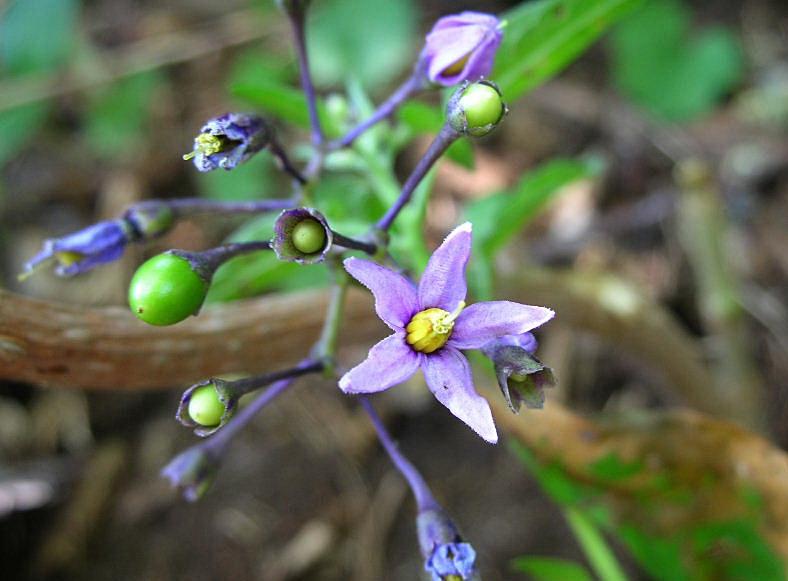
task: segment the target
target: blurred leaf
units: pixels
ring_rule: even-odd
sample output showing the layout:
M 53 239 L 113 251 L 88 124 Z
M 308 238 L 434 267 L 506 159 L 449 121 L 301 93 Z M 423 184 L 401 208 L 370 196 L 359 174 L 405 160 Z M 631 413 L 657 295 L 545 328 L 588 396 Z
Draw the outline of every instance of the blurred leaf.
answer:
M 260 108 L 273 117 L 284 122 L 293 124 L 303 128 L 308 128 L 310 123 L 307 107 L 306 99 L 302 91 L 279 81 L 262 77 L 256 78 L 242 78 L 234 80 L 231 85 L 231 93 L 242 100 Z M 326 110 L 324 103 L 319 99 L 318 104 L 318 113 L 326 135 L 331 138 L 339 137 L 341 133 L 340 129 L 331 123 L 331 117 Z
M 92 101 L 86 112 L 85 123 L 85 139 L 96 155 L 106 158 L 114 158 L 133 154 L 138 151 L 148 148 L 146 123 L 154 97 L 164 78 L 159 72 L 154 71 L 140 74 L 120 80 L 99 93 Z
M 373 222 L 383 213 L 385 209 L 379 198 L 373 195 L 366 180 L 361 177 L 350 174 L 325 174 L 316 187 L 314 197 L 319 207 L 334 228 L 345 235 L 354 236 L 365 233 L 369 229 L 369 224 Z
M 395 78 L 402 70 L 412 62 L 420 45 L 416 35 L 417 12 L 414 0 L 399 0 L 395 2 L 388 0 L 325 0 L 315 4 L 309 23 L 307 38 L 313 78 L 319 85 L 335 85 L 344 83 L 350 73 L 369 89 Z
M 64 63 L 69 57 L 74 44 L 79 5 L 78 0 L 16 0 L 4 10 L 0 8 L 0 69 L 9 77 L 48 71 Z M 49 107 L 48 103 L 34 103 L 0 112 L 0 164 L 4 163 L 36 133 L 45 120 Z
M 520 557 L 514 560 L 513 567 L 518 571 L 529 574 L 536 581 L 594 581 L 590 575 L 582 565 L 569 561 L 556 558 L 527 556 L 529 557 Z
M 74 38 L 80 5 L 77 0 L 14 0 L 4 12 L 0 9 L 0 63 L 8 74 L 15 75 L 51 70 L 67 60 L 74 45 Z
M 495 253 L 521 231 L 552 199 L 555 194 L 568 184 L 579 179 L 591 177 L 596 171 L 596 167 L 592 161 L 578 161 L 562 159 L 555 159 L 525 174 L 513 189 L 497 193 L 467 204 L 464 211 L 464 218 L 474 224 L 474 251 L 470 267 L 469 283 L 479 299 L 490 299 L 492 294 L 493 261 Z
M 639 461 L 633 462 L 625 462 L 616 454 L 612 452 L 589 465 L 589 471 L 601 479 L 606 480 L 620 480 L 629 478 L 637 474 L 643 470 L 643 463 Z
M 496 66 L 491 76 L 499 85 L 505 98 L 514 101 L 559 72 L 573 61 L 610 26 L 642 1 L 640 0 L 540 0 L 533 2 L 525 2 L 502 15 L 507 22 L 503 41 L 496 57 Z
M 231 171 L 219 170 L 196 174 L 201 195 L 207 198 L 228 201 L 241 201 L 280 197 L 275 191 L 277 171 L 271 157 L 267 152 L 263 151 Z
M 654 0 L 622 22 L 615 30 L 612 37 L 613 59 L 613 71 L 616 83 L 633 101 L 658 115 L 671 120 L 688 120 L 708 112 L 740 80 L 743 70 L 743 58 L 740 43 L 731 31 L 720 27 L 708 28 L 690 37 L 691 11 L 678 0 Z
M 48 112 L 48 105 L 41 103 L 35 103 L 0 112 L 0 165 L 7 160 L 35 133 L 45 120 Z

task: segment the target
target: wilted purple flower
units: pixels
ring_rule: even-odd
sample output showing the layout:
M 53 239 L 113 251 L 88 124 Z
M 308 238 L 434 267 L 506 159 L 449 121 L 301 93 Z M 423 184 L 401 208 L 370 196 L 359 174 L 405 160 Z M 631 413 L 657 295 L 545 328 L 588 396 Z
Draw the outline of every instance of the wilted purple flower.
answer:
M 417 517 L 417 530 L 420 548 L 425 560 L 425 569 L 431 576 L 432 581 L 444 581 L 457 579 L 466 580 L 478 579 L 478 574 L 475 567 L 476 553 L 471 544 L 463 541 L 454 524 L 440 506 L 434 506 L 420 512 Z
M 555 315 L 550 309 L 505 301 L 481 302 L 465 307 L 466 292 L 465 269 L 471 252 L 471 223 L 465 223 L 454 230 L 436 250 L 430 259 L 417 289 L 402 275 L 372 262 L 356 258 L 347 258 L 344 263 L 347 271 L 374 294 L 376 313 L 395 333 L 371 348 L 367 359 L 344 375 L 339 382 L 340 389 L 348 393 L 369 393 L 381 391 L 405 381 L 419 369 L 423 370 L 428 387 L 438 400 L 488 442 L 496 443 L 497 434 L 489 405 L 474 389 L 469 363 L 459 349 L 478 349 L 500 336 L 524 333 L 545 323 Z
M 194 141 L 194 150 L 183 156 L 184 160 L 193 159 L 193 163 L 200 172 L 207 172 L 220 168 L 231 170 L 268 145 L 271 135 L 268 125 L 261 117 L 249 114 L 228 113 L 207 121 Z
M 125 219 L 100 222 L 61 238 L 47 239 L 44 243 L 42 250 L 24 265 L 25 272 L 20 277 L 25 278 L 34 272 L 37 267 L 48 261 L 56 261 L 55 273 L 60 276 L 71 276 L 86 272 L 97 266 L 117 260 L 122 256 L 126 245 L 136 237 L 132 227 Z
M 539 345 L 532 333 L 525 334 L 505 336 L 492 341 L 482 347 L 484 354 L 493 361 L 499 386 L 511 410 L 517 413 L 523 403 L 529 408 L 541 409 L 545 400 L 544 388 L 553 386 L 556 382 L 553 372 L 533 355 Z
M 173 458 L 161 471 L 161 475 L 169 480 L 172 486 L 181 489 L 186 500 L 193 502 L 199 499 L 210 487 L 215 477 L 219 463 L 212 449 L 206 445 L 202 444 L 190 448 Z
M 444 86 L 451 86 L 466 80 L 474 81 L 490 74 L 496 52 L 502 40 L 502 24 L 495 16 L 477 12 L 467 11 L 459 14 L 446 16 L 438 20 L 426 38 L 426 43 L 422 53 L 422 58 L 425 62 L 427 75 L 431 82 Z

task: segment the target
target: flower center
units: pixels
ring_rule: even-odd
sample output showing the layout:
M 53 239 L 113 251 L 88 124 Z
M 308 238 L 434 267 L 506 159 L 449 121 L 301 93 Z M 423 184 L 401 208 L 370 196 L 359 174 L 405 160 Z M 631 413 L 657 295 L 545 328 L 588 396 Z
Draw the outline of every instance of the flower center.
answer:
M 195 149 L 182 157 L 185 160 L 190 160 L 200 153 L 207 156 L 226 150 L 232 141 L 223 136 L 219 136 L 207 133 L 200 133 L 195 139 Z
M 414 350 L 425 353 L 432 353 L 445 345 L 449 338 L 457 318 L 465 306 L 465 302 L 461 300 L 456 309 L 450 313 L 440 308 L 430 308 L 419 312 L 414 315 L 406 328 L 407 333 L 406 341 Z

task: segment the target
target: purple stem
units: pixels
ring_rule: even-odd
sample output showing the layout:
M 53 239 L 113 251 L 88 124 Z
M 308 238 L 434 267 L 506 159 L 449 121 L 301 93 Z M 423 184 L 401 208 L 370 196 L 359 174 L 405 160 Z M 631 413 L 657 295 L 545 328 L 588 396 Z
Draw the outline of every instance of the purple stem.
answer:
M 364 252 L 372 256 L 377 252 L 377 245 L 373 243 L 359 240 L 347 237 L 332 230 L 333 240 L 334 245 L 340 246 L 345 248 L 359 250 Z
M 258 396 L 247 406 L 241 409 L 221 430 L 201 444 L 206 451 L 216 455 L 215 457 L 220 458 L 226 447 L 233 438 L 267 405 L 288 389 L 297 377 L 292 376 L 276 382 Z M 296 371 L 310 367 L 316 363 L 312 358 L 304 360 L 292 370 Z
M 205 200 L 200 198 L 179 198 L 170 200 L 163 200 L 159 199 L 140 202 L 129 207 L 128 211 L 138 208 L 142 209 L 146 206 L 165 206 L 171 209 L 177 216 L 184 216 L 205 213 L 238 214 L 271 212 L 290 208 L 295 204 L 294 200 L 288 199 L 277 199 L 243 202 L 225 202 Z
M 324 367 L 324 362 L 312 360 L 290 369 L 254 376 L 232 381 L 223 382 L 226 388 L 233 396 L 237 397 L 271 384 L 276 381 L 289 378 L 295 378 L 307 374 L 321 371 Z
M 415 498 L 419 512 L 426 510 L 439 510 L 440 506 L 435 499 L 424 479 L 415 467 L 400 451 L 369 400 L 366 396 L 360 396 L 358 399 L 368 415 L 376 431 L 378 438 L 395 466 L 407 481 Z
M 239 255 L 258 251 L 271 250 L 271 245 L 269 241 L 252 241 L 254 242 L 236 243 L 232 243 L 220 246 L 201 252 L 192 252 L 175 249 L 167 252 L 181 257 L 189 262 L 193 270 L 198 273 L 201 278 L 207 282 L 210 282 L 216 270 L 226 261 Z
M 344 136 L 340 139 L 331 143 L 328 149 L 338 149 L 351 145 L 354 140 L 373 126 L 383 120 L 388 118 L 398 109 L 400 105 L 414 94 L 423 88 L 423 75 L 419 73 L 414 73 L 385 101 L 381 104 L 369 118 L 363 121 L 353 128 Z
M 314 146 L 319 147 L 323 142 L 323 134 L 319 119 L 316 94 L 309 70 L 309 65 L 305 39 L 305 33 L 306 7 L 300 7 L 288 12 L 293 31 L 297 55 L 299 63 L 301 84 L 306 96 L 311 128 L 311 139 Z
M 410 200 L 416 188 L 434 164 L 453 142 L 460 137 L 459 133 L 446 123 L 431 144 L 403 186 L 400 196 L 381 219 L 377 222 L 377 228 L 384 231 L 388 230 L 402 209 Z

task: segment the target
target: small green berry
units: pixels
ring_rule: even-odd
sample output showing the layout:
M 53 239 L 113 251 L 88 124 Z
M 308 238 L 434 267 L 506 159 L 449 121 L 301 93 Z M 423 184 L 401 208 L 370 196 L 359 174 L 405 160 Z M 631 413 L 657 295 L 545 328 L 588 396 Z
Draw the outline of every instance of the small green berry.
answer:
M 198 424 L 202 426 L 209 427 L 217 426 L 225 412 L 225 407 L 219 399 L 218 394 L 213 384 L 208 384 L 197 388 L 192 394 L 188 406 L 188 412 L 191 419 Z
M 293 229 L 291 236 L 292 242 L 295 248 L 299 251 L 305 254 L 312 254 L 318 252 L 324 248 L 326 241 L 326 234 L 322 225 L 314 219 L 304 219 L 297 223 Z
M 486 130 L 499 122 L 505 111 L 505 107 L 500 94 L 496 88 L 484 83 L 475 83 L 466 89 L 459 101 L 459 105 L 465 113 L 465 117 L 469 132 L 473 135 L 475 130 Z
M 152 258 L 141 265 L 132 278 L 129 289 L 129 304 L 133 313 L 139 318 L 148 324 L 160 326 L 175 324 L 198 312 L 206 296 L 209 285 L 193 268 L 187 259 L 172 253 L 163 253 Z

